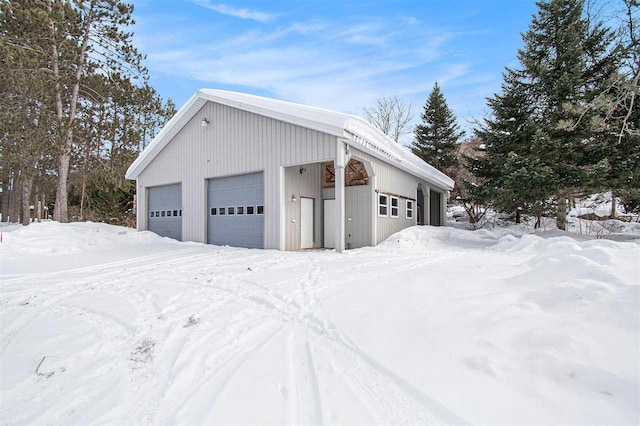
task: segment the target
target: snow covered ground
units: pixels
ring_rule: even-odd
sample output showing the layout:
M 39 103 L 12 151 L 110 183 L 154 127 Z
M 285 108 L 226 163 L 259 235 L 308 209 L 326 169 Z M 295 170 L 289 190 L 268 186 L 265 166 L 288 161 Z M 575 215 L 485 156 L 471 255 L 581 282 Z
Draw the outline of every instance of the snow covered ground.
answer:
M 328 251 L 296 252 L 239 249 L 178 242 L 124 228 L 92 223 L 59 224 L 51 222 L 5 231 L 0 246 L 0 418 L 3 424 L 601 424 L 640 424 L 640 246 L 638 242 L 578 241 L 569 237 L 513 236 L 504 231 L 468 231 L 449 228 L 416 227 L 402 231 L 378 247 L 353 250 L 341 255 Z

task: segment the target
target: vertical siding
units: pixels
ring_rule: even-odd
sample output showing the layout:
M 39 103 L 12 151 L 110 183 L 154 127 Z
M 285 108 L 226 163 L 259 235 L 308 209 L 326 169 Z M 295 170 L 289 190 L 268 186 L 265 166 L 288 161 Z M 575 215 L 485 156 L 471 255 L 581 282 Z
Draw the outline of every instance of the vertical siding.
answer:
M 373 189 L 371 185 L 345 186 L 345 245 L 350 248 L 356 248 L 370 246 L 372 241 L 372 213 L 372 200 L 371 193 Z M 323 188 L 322 193 L 323 199 L 328 199 L 335 198 L 335 188 Z
M 301 219 L 301 197 L 308 197 L 315 199 L 314 208 L 315 221 L 314 228 L 314 240 L 316 248 L 322 246 L 322 168 L 320 163 L 307 164 L 285 168 L 285 250 L 299 250 L 301 237 L 300 233 Z M 296 195 L 297 200 L 296 204 L 291 202 L 292 195 Z M 303 174 L 300 174 L 301 167 L 307 169 Z
M 280 222 L 279 166 L 283 166 L 332 160 L 335 156 L 336 137 L 212 102 L 207 102 L 202 108 L 157 156 L 138 178 L 138 194 L 144 194 L 146 187 L 182 182 L 183 212 L 183 240 L 188 241 L 206 242 L 206 179 L 253 172 L 264 171 L 265 221 L 265 248 L 279 248 Z M 138 218 L 146 215 L 146 197 L 139 197 Z M 207 117 L 209 125 L 202 128 L 201 119 Z M 145 221 L 140 221 L 140 225 L 146 227 Z

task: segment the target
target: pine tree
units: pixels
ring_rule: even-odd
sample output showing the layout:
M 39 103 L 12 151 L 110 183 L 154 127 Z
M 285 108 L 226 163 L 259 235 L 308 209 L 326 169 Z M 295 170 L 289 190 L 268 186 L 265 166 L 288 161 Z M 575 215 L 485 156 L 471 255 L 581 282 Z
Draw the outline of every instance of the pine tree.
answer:
M 476 132 L 476 136 L 482 139 L 484 155 L 473 158 L 467 157 L 465 161 L 476 179 L 481 185 L 466 185 L 471 197 L 477 201 L 508 213 L 516 212 L 516 223 L 520 223 L 520 212 L 534 213 L 538 219 L 536 226 L 546 206 L 544 202 L 552 194 L 553 176 L 551 169 L 535 158 L 536 140 L 542 136 L 534 119 L 535 106 L 527 91 L 527 85 L 522 82 L 523 76 L 521 72 L 507 69 L 503 76 L 502 93 L 488 99 L 488 104 L 493 113 L 493 117 L 487 120 Z
M 566 198 L 588 186 L 597 164 L 607 155 L 596 129 L 597 101 L 617 67 L 619 56 L 611 47 L 612 33 L 599 22 L 592 23 L 583 16 L 584 1 L 580 0 L 552 0 L 538 2 L 539 12 L 534 16 L 528 31 L 523 35 L 524 47 L 518 53 L 520 69 L 506 71 L 502 94 L 488 100 L 494 116 L 478 130 L 478 136 L 487 142 L 487 154 L 482 161 L 471 162 L 472 172 L 485 182 L 475 193 L 504 209 L 530 208 L 539 216 L 548 198 L 555 193 L 557 227 L 564 230 L 566 223 Z
M 448 106 L 445 98 L 436 82 L 425 104 L 422 116 L 422 123 L 416 126 L 414 133 L 415 137 L 411 147 L 414 154 L 441 171 L 445 172 L 456 163 L 457 144 L 464 133 L 460 128 L 452 111 Z
M 604 89 L 604 85 L 616 69 L 616 56 L 610 52 L 612 33 L 599 22 L 590 27 L 588 20 L 583 16 L 584 0 L 552 0 L 548 2 L 538 2 L 539 12 L 533 19 L 528 31 L 523 35 L 524 47 L 518 54 L 525 81 L 530 82 L 528 89 L 536 107 L 536 119 L 539 125 L 538 135 L 535 141 L 536 147 L 535 158 L 552 170 L 557 205 L 556 218 L 558 228 L 566 229 L 566 200 L 569 195 L 582 189 L 586 181 L 586 173 L 597 160 L 598 142 L 592 138 L 594 111 L 592 107 L 595 100 Z

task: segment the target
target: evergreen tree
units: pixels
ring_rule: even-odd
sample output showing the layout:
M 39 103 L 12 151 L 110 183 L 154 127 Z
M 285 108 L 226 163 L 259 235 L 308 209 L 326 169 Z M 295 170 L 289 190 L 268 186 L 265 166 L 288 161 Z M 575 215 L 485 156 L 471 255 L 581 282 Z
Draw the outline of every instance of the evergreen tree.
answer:
M 516 223 L 520 223 L 520 215 L 522 211 L 534 213 L 538 219 L 536 226 L 546 206 L 544 201 L 553 194 L 553 175 L 551 169 L 535 158 L 536 140 L 543 137 L 534 119 L 535 105 L 527 92 L 527 85 L 522 82 L 522 72 L 507 69 L 504 75 L 504 81 L 502 85 L 502 92 L 487 100 L 494 116 L 487 120 L 476 132 L 476 136 L 482 139 L 484 155 L 464 158 L 473 175 L 480 184 L 467 185 L 467 189 L 472 198 L 483 204 L 492 206 L 500 211 L 516 213 Z
M 414 133 L 415 137 L 411 147 L 414 154 L 441 171 L 445 172 L 456 163 L 457 144 L 464 133 L 460 128 L 452 111 L 448 106 L 445 98 L 436 82 L 427 100 L 421 117 L 423 122 L 416 126 Z
M 524 47 L 518 54 L 525 81 L 529 82 L 528 88 L 536 108 L 535 117 L 539 126 L 534 157 L 553 171 L 553 184 L 557 205 L 556 219 L 558 228 L 566 229 L 566 198 L 584 187 L 588 171 L 598 160 L 599 143 L 593 136 L 593 104 L 616 69 L 616 55 L 611 52 L 612 33 L 600 23 L 596 22 L 591 28 L 584 14 L 584 0 L 552 0 L 548 2 L 538 2 L 539 12 L 533 19 L 528 31 L 523 35 Z
M 475 190 L 476 196 L 483 198 L 506 210 L 529 208 L 539 216 L 548 198 L 555 193 L 557 226 L 562 230 L 566 227 L 566 198 L 585 189 L 597 165 L 607 154 L 596 132 L 597 101 L 618 66 L 617 52 L 611 49 L 612 33 L 597 21 L 591 26 L 583 14 L 583 0 L 551 0 L 538 2 L 539 11 L 533 19 L 528 31 L 523 35 L 524 47 L 518 53 L 520 70 L 507 70 L 504 77 L 503 92 L 488 101 L 493 115 L 478 131 L 478 136 L 486 141 L 487 151 L 484 160 L 471 162 L 471 171 L 485 183 Z

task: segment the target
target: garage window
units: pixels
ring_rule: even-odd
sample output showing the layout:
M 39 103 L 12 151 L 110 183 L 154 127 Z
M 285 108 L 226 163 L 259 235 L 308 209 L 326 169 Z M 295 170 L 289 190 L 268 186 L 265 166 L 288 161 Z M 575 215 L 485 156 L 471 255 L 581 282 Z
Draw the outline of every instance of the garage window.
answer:
M 258 205 L 256 208 L 258 216 L 259 215 L 265 214 L 264 213 L 263 207 L 262 205 Z
M 235 207 L 228 207 L 227 210 L 227 214 L 230 215 L 234 215 L 235 213 Z
M 217 215 L 217 208 L 213 207 L 210 210 L 210 215 L 213 216 Z
M 150 212 L 150 216 L 152 219 L 155 215 L 155 212 L 153 211 Z
M 414 205 L 412 200 L 406 200 L 406 219 L 413 219 L 414 216 L 413 215 Z
M 182 215 L 182 210 L 181 209 L 177 212 L 179 212 L 179 217 L 183 216 Z
M 165 211 L 161 211 L 161 217 L 165 217 Z
M 224 207 L 220 207 L 222 208 L 219 208 L 219 215 L 222 216 L 226 215 L 226 209 Z
M 173 216 L 176 217 L 178 216 L 178 210 L 173 210 Z
M 246 209 L 246 214 L 249 215 L 253 215 L 254 213 L 254 206 L 247 206 Z
M 399 199 L 396 197 L 390 196 L 391 202 L 391 207 L 390 216 L 393 218 L 398 218 L 399 216 Z
M 238 206 L 237 208 L 236 206 L 236 211 L 237 215 L 244 215 L 244 206 Z
M 384 217 L 388 216 L 388 196 L 384 194 L 379 194 L 378 199 L 379 197 L 378 210 L 378 215 Z

